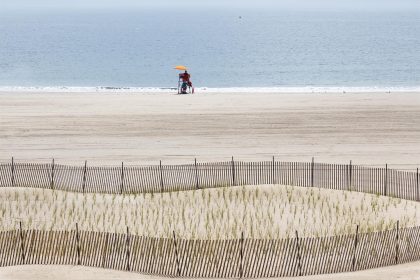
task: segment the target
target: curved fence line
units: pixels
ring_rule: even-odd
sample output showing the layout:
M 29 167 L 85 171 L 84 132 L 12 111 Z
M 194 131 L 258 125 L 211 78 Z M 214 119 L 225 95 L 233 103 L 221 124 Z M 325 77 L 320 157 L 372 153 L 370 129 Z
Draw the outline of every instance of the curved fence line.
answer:
M 325 237 L 299 238 L 297 231 L 295 238 L 271 240 L 258 239 L 206 240 L 191 240 L 177 239 L 174 231 L 173 238 L 155 238 L 130 235 L 128 229 L 126 234 L 79 231 L 77 227 L 72 231 L 15 230 L 0 232 L 0 266 L 28 264 L 62 264 L 91 266 L 173 277 L 208 277 L 231 278 L 244 277 L 248 278 L 293 276 L 343 272 L 367 269 L 420 260 L 420 227 L 393 230 L 371 233 L 356 233 L 348 235 Z M 273 160 L 264 162 L 239 162 L 197 163 L 186 165 L 175 165 L 102 167 L 72 166 L 49 164 L 10 163 L 0 165 L 0 187 L 32 187 L 80 192 L 121 193 L 164 192 L 230 186 L 261 184 L 279 184 L 366 192 L 419 201 L 419 172 L 408 172 L 384 168 L 320 163 L 278 162 Z
M 411 200 L 420 201 L 419 170 L 412 172 L 397 170 L 388 168 L 370 167 L 348 164 L 330 164 L 310 162 L 280 162 L 274 161 L 252 162 L 233 161 L 209 163 L 197 163 L 181 165 L 129 166 L 102 167 L 85 166 L 72 166 L 56 164 L 14 163 L 0 164 L 0 187 L 23 187 L 51 189 L 87 193 L 131 194 L 136 193 L 164 192 L 246 185 L 273 184 L 291 185 L 305 187 L 316 187 L 339 190 L 349 190 L 377 194 Z
M 297 232 L 295 238 L 271 240 L 265 239 L 248 239 L 216 240 L 191 240 L 177 239 L 174 232 L 173 238 L 156 238 L 131 235 L 128 230 L 126 234 L 80 231 L 76 230 L 68 231 L 16 230 L 0 232 L 0 267 L 5 266 L 38 264 L 47 265 L 78 265 L 119 270 L 173 277 L 249 278 L 299 276 L 356 271 L 398 264 L 420 260 L 420 227 L 393 230 L 371 233 L 360 233 L 356 230 L 355 234 L 327 237 L 299 238 Z

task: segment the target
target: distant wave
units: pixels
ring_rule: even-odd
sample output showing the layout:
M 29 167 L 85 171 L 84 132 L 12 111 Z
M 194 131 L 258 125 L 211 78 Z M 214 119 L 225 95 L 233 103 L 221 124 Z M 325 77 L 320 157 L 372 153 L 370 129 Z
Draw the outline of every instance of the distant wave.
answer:
M 224 87 L 220 88 L 204 87 L 199 87 L 195 89 L 195 93 L 372 93 L 419 92 L 420 94 L 420 86 L 410 87 L 331 87 L 313 86 L 295 87 L 289 86 L 291 87 Z M 90 87 L 69 87 L 65 86 L 59 87 L 54 86 L 50 87 L 38 87 L 0 86 L 0 92 L 26 92 L 41 93 L 45 92 L 50 93 L 122 93 L 177 93 L 177 87 L 114 87 L 110 86 Z

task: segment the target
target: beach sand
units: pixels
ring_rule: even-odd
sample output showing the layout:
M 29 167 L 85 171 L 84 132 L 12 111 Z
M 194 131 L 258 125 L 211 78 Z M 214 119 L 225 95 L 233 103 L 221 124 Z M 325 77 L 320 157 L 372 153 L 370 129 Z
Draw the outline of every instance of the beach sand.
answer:
M 165 163 L 191 163 L 196 156 L 199 161 L 227 161 L 232 155 L 237 160 L 270 160 L 272 156 L 284 161 L 310 161 L 312 156 L 319 162 L 346 163 L 351 160 L 356 164 L 393 164 L 399 168 L 417 168 L 420 162 L 420 93 L 298 94 L 250 93 L 207 93 L 181 96 L 172 94 L 98 93 L 44 93 L 2 92 L 0 96 L 0 162 L 9 162 L 12 156 L 18 161 L 50 162 L 53 157 L 59 163 L 82 165 L 84 160 L 88 160 L 89 164 L 116 165 L 123 161 L 128 164 L 156 164 L 161 160 Z M 0 268 L 0 279 L 161 279 L 150 276 L 91 268 L 65 266 L 21 266 Z M 353 273 L 315 276 L 301 279 L 420 279 L 420 262 Z
M 17 161 L 48 162 L 54 157 L 58 163 L 82 164 L 85 159 L 91 164 L 119 164 L 123 161 L 129 164 L 157 164 L 161 159 L 164 163 L 190 163 L 196 156 L 199 161 L 227 161 L 232 155 L 237 160 L 270 160 L 272 156 L 284 161 L 310 161 L 313 155 L 318 162 L 346 163 L 350 160 L 357 164 L 408 164 L 411 169 L 420 163 L 420 93 L 406 93 L 289 94 L 261 93 L 200 93 L 193 95 L 130 93 L 4 93 L 0 94 L 0 161 L 9 161 L 13 155 Z
M 30 265 L 26 266 L 20 266 L 0 268 L 0 280 L 22 280 L 31 279 L 35 280 L 48 279 L 57 279 L 68 280 L 72 279 L 85 280 L 101 279 L 102 280 L 130 280 L 134 279 L 143 280 L 149 279 L 154 280 L 172 279 L 162 277 L 146 275 L 135 273 L 117 271 L 105 269 L 77 266 L 53 266 Z M 420 261 L 411 263 L 376 269 L 346 273 L 310 276 L 303 277 L 269 278 L 264 279 L 294 280 L 355 280 L 375 280 L 379 279 L 394 280 L 420 280 Z M 191 278 L 182 278 L 187 280 Z

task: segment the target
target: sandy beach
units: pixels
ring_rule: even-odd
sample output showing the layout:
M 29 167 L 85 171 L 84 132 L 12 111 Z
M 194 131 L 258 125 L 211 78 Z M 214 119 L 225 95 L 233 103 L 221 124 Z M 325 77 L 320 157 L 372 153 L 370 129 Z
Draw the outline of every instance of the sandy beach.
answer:
M 420 0 L 296 0 L 290 1 L 214 0 L 210 1 L 178 0 L 137 1 L 133 0 L 0 0 L 0 280 L 40 279 L 115 280 L 215 279 L 316 280 L 420 280 Z
M 59 279 L 68 280 L 72 279 L 89 280 L 97 279 L 110 280 L 126 280 L 130 279 L 147 280 L 155 280 L 170 279 L 161 277 L 127 272 L 78 266 L 53 266 L 29 265 L 27 266 L 19 266 L 0 268 L 0 279 L 5 280 L 42 279 Z M 365 280 L 375 280 L 379 279 L 396 280 L 420 280 L 420 262 L 411 263 L 376 269 L 346 273 L 310 276 L 303 277 L 267 278 L 265 279 L 298 280 L 348 280 L 352 279 Z
M 53 157 L 59 163 L 82 165 L 85 159 L 92 165 L 116 165 L 123 161 L 127 164 L 156 164 L 161 160 L 165 163 L 180 163 L 191 162 L 196 156 L 199 161 L 226 161 L 232 156 L 237 160 L 269 160 L 274 155 L 278 160 L 291 161 L 309 161 L 313 155 L 318 162 L 346 163 L 351 160 L 356 164 L 376 165 L 389 163 L 391 167 L 413 169 L 420 165 L 420 93 L 339 93 L 335 94 L 233 93 L 205 93 L 185 96 L 151 93 L 43 93 L 5 92 L 0 94 L 0 162 L 9 162 L 12 156 L 18 161 L 50 162 Z M 44 279 L 66 270 L 67 279 L 107 279 L 149 279 L 149 276 L 81 267 L 24 266 L 0 268 L 0 279 Z M 418 275 L 418 262 L 406 265 L 334 275 L 308 277 L 304 279 L 377 279 L 378 275 L 391 279 L 416 279 Z
M 60 163 L 82 164 L 85 159 L 91 164 L 119 164 L 123 161 L 129 164 L 156 164 L 161 160 L 165 163 L 187 163 L 197 157 L 199 161 L 224 161 L 233 156 L 238 160 L 268 160 L 274 155 L 278 160 L 291 161 L 309 161 L 313 155 L 318 162 L 344 163 L 350 161 L 361 164 L 408 164 L 404 168 L 416 168 L 420 162 L 420 93 L 345 93 L 330 94 L 310 93 L 306 94 L 264 93 L 201 93 L 183 96 L 173 94 L 139 93 L 53 93 L 4 92 L 0 94 L 0 158 L 2 162 L 9 161 L 13 155 L 17 161 L 49 162 L 53 157 Z

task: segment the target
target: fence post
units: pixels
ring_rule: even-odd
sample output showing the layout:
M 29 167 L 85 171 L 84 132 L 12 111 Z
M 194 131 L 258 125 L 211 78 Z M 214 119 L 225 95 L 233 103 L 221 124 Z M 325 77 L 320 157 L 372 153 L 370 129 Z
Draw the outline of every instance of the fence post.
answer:
M 12 156 L 11 167 L 11 174 L 12 172 L 11 177 L 11 181 L 13 187 L 15 184 L 15 175 L 14 168 L 15 170 L 14 165 L 14 159 Z
M 352 184 L 352 160 L 350 160 L 349 171 L 349 186 L 348 190 L 351 190 Z
M 120 194 L 123 194 L 124 182 L 124 164 L 122 161 L 121 170 L 121 181 Z
M 232 155 L 231 165 L 232 167 L 232 186 L 235 186 L 235 181 L 236 183 L 235 176 L 235 168 L 234 159 Z
M 76 223 L 76 243 L 77 259 L 77 265 L 80 265 L 80 243 L 79 236 L 78 223 Z
M 180 277 L 181 275 L 179 260 L 177 246 L 176 240 L 175 231 L 173 231 L 173 238 L 175 249 L 176 256 L 177 270 L 177 276 Z
M 160 178 L 161 188 L 161 192 L 162 194 L 164 189 L 163 178 L 163 174 L 162 165 L 162 161 L 160 160 L 159 168 L 160 172 Z
M 296 238 L 297 250 L 298 262 L 299 276 L 302 276 L 301 258 L 300 250 L 300 248 L 298 232 L 296 229 Z
M 22 228 L 22 223 L 20 220 L 19 225 L 20 238 L 21 244 L 21 255 L 23 263 L 24 265 L 25 263 L 25 257 L 24 244 L 24 240 Z
M 275 182 L 275 158 L 273 155 L 272 160 L 272 183 L 274 186 Z
M 385 168 L 385 172 L 384 187 L 384 193 L 385 197 L 387 195 L 388 179 L 388 165 L 386 164 Z
M 86 180 L 87 170 L 87 161 L 85 161 L 84 168 L 83 182 L 82 185 L 83 193 L 85 193 Z
M 420 189 L 419 182 L 419 168 L 417 168 L 416 174 L 416 178 L 417 194 L 417 200 L 420 201 L 420 191 L 419 187 Z
M 198 170 L 197 161 L 196 157 L 194 163 L 195 167 L 195 171 L 196 183 L 196 189 L 199 189 L 199 185 Z
M 126 260 L 127 258 L 126 265 L 126 270 L 129 271 L 130 271 L 130 238 L 129 229 L 127 225 L 126 243 Z
M 353 271 L 355 271 L 356 257 L 356 253 L 358 241 L 358 237 L 359 225 L 357 225 L 356 230 L 354 245 L 354 253 L 352 263 L 352 267 Z
M 399 221 L 397 221 L 396 236 L 396 254 L 395 258 L 396 264 L 398 264 L 399 248 Z
M 314 185 L 314 157 L 312 157 L 311 166 L 311 186 L 313 189 Z
M 54 189 L 54 169 L 55 167 L 54 158 L 52 159 L 51 174 L 51 189 Z
M 244 237 L 244 233 L 242 232 L 241 231 L 240 247 L 240 279 L 244 278 L 243 277 L 244 272 L 243 265 L 243 249 Z

